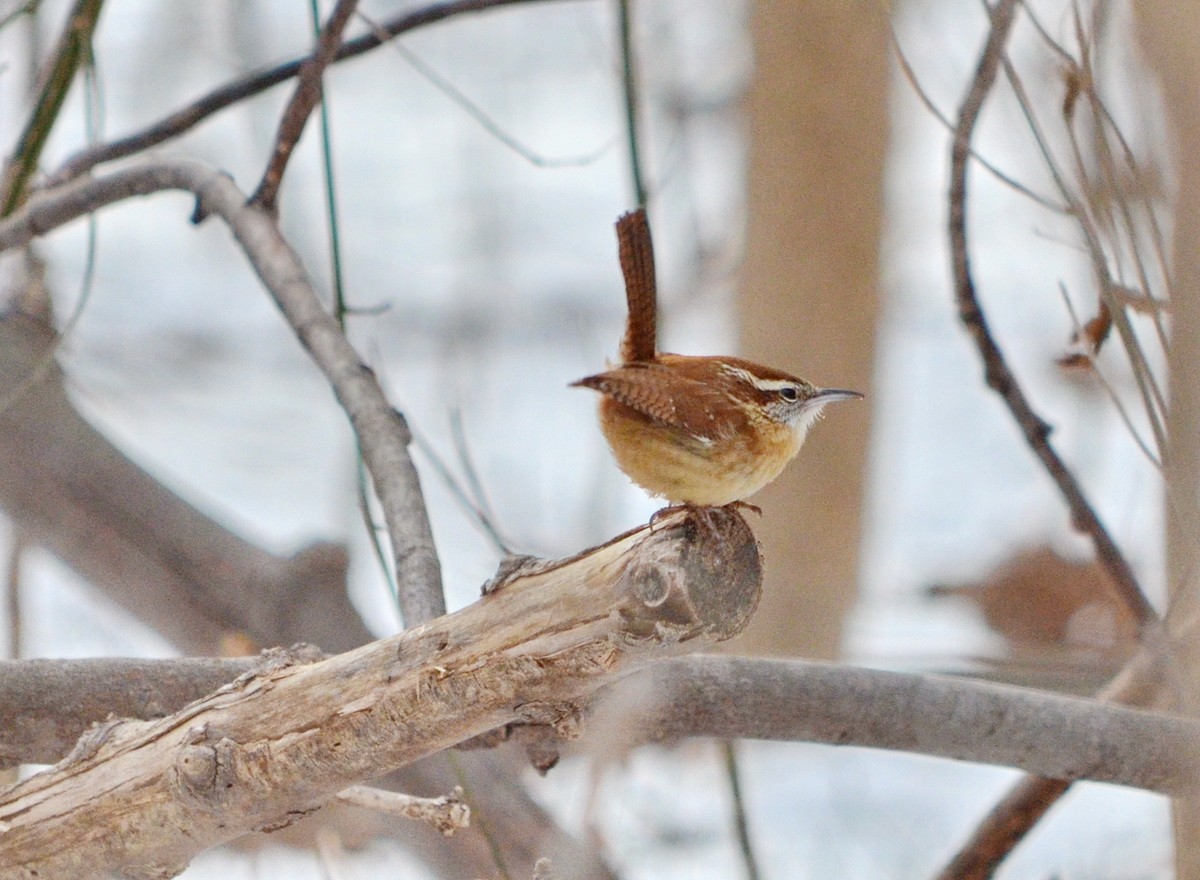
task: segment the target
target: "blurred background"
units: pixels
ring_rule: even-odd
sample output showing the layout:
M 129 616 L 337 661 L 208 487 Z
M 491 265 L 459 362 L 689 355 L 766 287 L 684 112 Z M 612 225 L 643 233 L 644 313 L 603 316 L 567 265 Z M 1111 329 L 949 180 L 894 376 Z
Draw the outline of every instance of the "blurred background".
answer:
M 987 31 L 983 5 L 910 0 L 890 10 L 870 4 L 658 0 L 633 4 L 642 152 L 659 268 L 663 349 L 692 354 L 739 353 L 826 385 L 861 389 L 868 400 L 830 411 L 786 476 L 755 499 L 769 582 L 756 622 L 726 650 L 962 673 L 1091 692 L 1131 649 L 1129 618 L 1112 598 L 1058 496 L 997 396 L 985 388 L 977 352 L 956 318 L 945 233 L 949 135 L 918 93 L 953 118 Z M 577 0 L 516 5 L 431 25 L 328 71 L 326 85 L 338 219 L 351 339 L 410 423 L 452 610 L 473 601 L 501 557 L 475 507 L 517 552 L 567 555 L 645 521 L 657 506 L 615 468 L 595 424 L 593 394 L 566 386 L 615 358 L 625 311 L 612 222 L 632 205 L 615 4 Z M 80 310 L 57 354 L 71 401 L 106 438 L 170 489 L 249 542 L 285 558 L 320 540 L 347 546 L 350 597 L 374 635 L 393 634 L 401 624 L 362 522 L 354 443 L 332 395 L 217 222 L 190 226 L 185 196 L 165 194 L 112 207 L 97 220 L 94 260 L 81 222 L 38 243 L 58 325 Z M 1078 325 L 1097 313 L 1096 283 L 1074 223 L 976 166 L 972 172 L 972 258 L 984 308 L 1004 351 L 1101 516 L 1157 599 L 1165 592 L 1161 476 L 1136 441 L 1151 434 L 1122 351 L 1108 345 L 1092 367 L 1062 367 Z M 765 877 L 929 877 L 1010 782 L 1011 772 L 861 750 L 750 742 L 740 747 L 749 820 Z M 49 172 L 92 140 L 124 136 L 252 70 L 306 54 L 313 43 L 308 4 L 109 0 L 95 36 L 96 87 L 73 89 L 41 162 Z M 595 771 L 582 756 L 525 783 L 570 833 L 591 833 L 620 877 L 729 877 L 741 870 L 719 754 L 711 743 L 669 749 L 647 749 Z M 1164 799 L 1100 785 L 1079 785 L 1002 871 L 1001 877 L 1169 877 L 1169 823 Z M 20 555 L 18 647 L 28 657 L 170 656 L 180 647 L 36 545 Z M 1155 189 L 1135 195 L 1161 214 L 1170 191 L 1159 92 L 1139 61 L 1128 9 L 1103 1 L 1084 10 L 1102 93 Z M 218 114 L 155 153 L 197 157 L 228 171 L 247 192 L 261 175 L 289 87 L 283 85 Z M 323 292 L 333 288 L 320 133 L 314 119 L 284 180 L 281 224 Z M 61 29 L 68 4 L 44 1 L 0 29 L 0 114 L 7 152 L 27 115 L 31 74 Z M 1054 198 L 1055 184 L 1011 88 L 997 88 L 974 142 L 979 153 L 1036 192 Z M 260 848 L 205 854 L 183 877 L 328 877 L 328 859 L 264 838 Z M 1018 25 L 1009 54 L 1048 124 L 1061 126 L 1068 87 L 1062 61 L 1028 17 Z M 425 876 L 397 843 L 365 835 L 338 858 L 345 877 Z M 1072 4 L 1028 4 L 1049 37 L 1077 50 Z M 373 22 L 421 4 L 362 3 Z

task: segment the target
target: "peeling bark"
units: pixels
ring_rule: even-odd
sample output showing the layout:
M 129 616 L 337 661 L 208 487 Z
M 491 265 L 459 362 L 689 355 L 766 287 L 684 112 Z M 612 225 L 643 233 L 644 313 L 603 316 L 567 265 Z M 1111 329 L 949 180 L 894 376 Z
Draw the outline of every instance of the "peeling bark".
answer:
M 680 513 L 567 561 L 529 563 L 491 585 L 480 601 L 452 615 L 324 661 L 299 665 L 290 660 L 246 676 L 167 718 L 152 722 L 115 721 L 92 728 L 63 762 L 0 796 L 0 878 L 92 878 L 108 873 L 125 878 L 174 877 L 198 852 L 251 831 L 281 828 L 317 809 L 337 792 L 507 723 L 534 723 L 571 731 L 588 694 L 688 640 L 726 639 L 743 628 L 758 601 L 762 569 L 755 540 L 740 515 L 719 509 L 706 529 Z

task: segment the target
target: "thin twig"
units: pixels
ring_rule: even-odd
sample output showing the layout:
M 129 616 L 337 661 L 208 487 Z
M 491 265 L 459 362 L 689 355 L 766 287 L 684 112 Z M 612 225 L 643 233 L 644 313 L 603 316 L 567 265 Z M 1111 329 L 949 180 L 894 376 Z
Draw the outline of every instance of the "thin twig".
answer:
M 23 244 L 85 214 L 130 197 L 168 190 L 185 190 L 197 197 L 196 220 L 214 213 L 224 221 L 305 348 L 325 374 L 350 421 L 382 506 L 395 558 L 400 606 L 407 625 L 415 625 L 446 613 L 440 571 L 417 473 L 407 450 L 410 436 L 404 417 L 390 405 L 369 368 L 364 365 L 332 316 L 322 307 L 301 262 L 272 219 L 262 211 L 246 204 L 245 196 L 228 176 L 194 160 L 166 160 L 143 163 L 102 177 L 81 179 L 51 191 L 37 192 L 21 210 L 0 224 L 0 251 Z
M 747 880 L 760 880 L 761 877 L 749 832 L 749 827 L 736 752 L 735 743 L 731 740 L 721 740 L 720 745 L 726 777 L 729 784 L 733 809 L 734 829 L 745 870 Z
M 320 35 L 313 54 L 300 69 L 295 89 L 280 121 L 272 154 L 262 178 L 250 201 L 274 217 L 278 212 L 278 194 L 288 162 L 313 110 L 321 100 L 324 71 L 333 60 L 341 43 L 341 35 L 357 7 L 358 0 L 338 0 Z
M 1084 341 L 1082 354 L 1103 388 L 1128 433 L 1147 460 L 1158 470 L 1162 470 L 1162 463 L 1155 455 L 1134 424 L 1125 406 L 1111 384 L 1101 370 L 1090 343 Z M 1086 332 L 1072 303 L 1065 286 L 1060 282 L 1059 287 L 1061 296 L 1073 325 L 1075 337 L 1082 340 L 1086 338 Z
M 637 104 L 638 100 L 635 56 L 632 31 L 632 0 L 616 0 L 617 4 L 619 33 L 622 56 L 623 87 L 627 129 L 627 138 L 631 178 L 636 206 L 646 206 L 647 194 L 640 155 Z
M 470 809 L 463 801 L 461 788 L 456 788 L 450 795 L 433 798 L 420 797 L 361 785 L 348 788 L 336 795 L 338 800 L 347 804 L 401 818 L 425 822 L 447 837 L 470 825 Z
M 50 178 L 49 185 L 58 185 L 86 172 L 99 164 L 132 155 L 184 134 L 213 114 L 241 101 L 259 94 L 296 76 L 309 58 L 296 59 L 241 77 L 215 89 L 203 97 L 141 130 L 120 139 L 83 150 L 68 159 Z M 381 23 L 388 38 L 463 14 L 483 11 L 510 5 L 548 1 L 544 0 L 446 0 L 400 14 Z M 384 41 L 379 34 L 369 32 L 340 45 L 333 64 L 359 56 L 380 46 Z
M 991 27 L 973 79 L 959 112 L 951 153 L 950 216 L 949 231 L 955 292 L 961 319 L 973 337 L 983 359 L 987 384 L 1003 397 L 1031 447 L 1054 480 L 1071 511 L 1075 526 L 1090 535 L 1100 560 L 1122 598 L 1136 614 L 1144 635 L 1158 632 L 1158 617 L 1140 589 L 1129 565 L 1091 507 L 1073 475 L 1049 442 L 1050 427 L 1033 411 L 992 336 L 977 297 L 970 270 L 966 214 L 967 165 L 972 135 L 983 105 L 1005 60 L 1005 44 L 1015 19 L 1017 0 L 998 0 L 991 12 Z M 949 866 L 939 876 L 940 880 L 964 880 L 990 877 L 999 863 L 1067 788 L 1059 782 L 1031 779 L 1019 786 L 989 814 Z M 1065 198 L 1071 200 L 1070 192 L 1058 181 Z M 1076 215 L 1082 225 L 1087 217 L 1077 210 Z
M 499 521 L 490 503 L 481 478 L 472 456 L 466 436 L 462 410 L 456 406 L 450 413 L 450 427 L 457 455 L 472 502 L 479 518 L 481 527 L 486 531 L 500 551 L 506 554 L 511 554 L 512 550 L 500 532 L 498 526 Z
M 1123 600 L 1131 608 L 1144 630 L 1158 621 L 1158 615 L 1143 593 L 1129 564 L 1097 516 L 1075 478 L 1049 441 L 1050 426 L 1034 411 L 995 340 L 980 305 L 970 270 L 967 237 L 967 173 L 971 138 L 985 100 L 1003 63 L 1004 45 L 1015 18 L 1017 0 L 999 0 L 993 10 L 990 33 L 973 80 L 959 113 L 951 150 L 949 233 L 955 293 L 961 320 L 975 341 L 985 368 L 985 382 L 1004 399 L 1029 444 L 1058 487 L 1071 512 L 1073 525 L 1091 537 L 1101 562 Z
M 413 430 L 413 442 L 417 449 L 428 461 L 464 512 L 473 520 L 499 553 L 507 555 L 512 551 L 503 537 L 493 525 L 485 511 L 479 507 L 475 500 L 454 473 L 432 443 L 427 440 L 421 432 Z
M 954 124 L 939 108 L 922 85 L 901 46 L 894 24 L 889 22 L 889 33 L 896 58 L 905 79 L 922 105 L 949 133 L 953 134 Z M 1025 196 L 1046 209 L 1059 214 L 1069 214 L 1067 207 L 1039 194 L 1027 186 L 1006 173 L 972 148 L 971 155 L 980 165 L 1002 183 Z
M 14 383 L 0 398 L 0 415 L 7 413 L 34 387 L 39 383 L 56 364 L 57 355 L 66 341 L 71 338 L 90 300 L 94 285 L 98 246 L 98 225 L 94 216 L 88 216 L 83 269 L 79 295 L 70 314 L 48 344 L 37 356 L 24 375 Z M 101 117 L 99 87 L 94 64 L 85 64 L 84 69 L 85 97 L 85 127 L 90 142 L 97 140 Z M 37 284 L 43 284 L 44 270 L 40 269 Z M 44 291 L 48 301 L 50 292 Z M 30 254 L 28 259 L 37 259 Z
M 31 13 L 37 6 L 38 0 L 25 0 L 25 2 L 15 4 L 13 8 L 0 16 L 0 30 L 6 27 L 18 18 L 23 15 Z
M 90 43 L 104 0 L 77 0 L 38 88 L 38 98 L 14 149 L 13 158 L 5 169 L 0 187 L 0 217 L 11 216 L 24 197 L 27 184 L 37 168 L 44 147 L 76 74 L 90 51 Z
M 345 319 L 348 312 L 343 281 L 342 254 L 333 162 L 332 134 L 330 120 L 328 95 L 322 91 L 319 107 L 323 179 L 328 224 L 334 316 L 345 330 Z M 310 0 L 311 22 L 315 37 L 320 40 L 319 0 Z
M 1166 445 L 1164 418 L 1165 402 L 1138 342 L 1123 305 L 1113 294 L 1121 286 L 1109 273 L 1105 250 L 1088 204 L 1073 193 L 1050 148 L 1049 141 L 1036 117 L 1030 100 L 1010 61 L 1005 57 L 1002 62 L 1006 78 L 1016 97 L 1049 171 L 1064 198 L 1071 207 L 1071 213 L 1083 235 L 1092 268 L 1102 299 L 1108 303 L 1110 315 L 1122 341 L 1122 345 L 1131 362 L 1133 375 L 1161 455 Z M 1074 139 L 1068 138 L 1076 158 L 1076 166 L 1082 174 L 1083 163 Z
M 498 141 L 535 167 L 550 169 L 572 167 L 582 167 L 593 163 L 609 150 L 611 142 L 589 153 L 576 156 L 548 157 L 536 151 L 500 126 L 487 112 L 436 70 L 400 42 L 396 41 L 388 44 L 412 69 L 465 113 Z M 359 11 L 358 16 L 384 40 L 391 40 L 384 27 Z

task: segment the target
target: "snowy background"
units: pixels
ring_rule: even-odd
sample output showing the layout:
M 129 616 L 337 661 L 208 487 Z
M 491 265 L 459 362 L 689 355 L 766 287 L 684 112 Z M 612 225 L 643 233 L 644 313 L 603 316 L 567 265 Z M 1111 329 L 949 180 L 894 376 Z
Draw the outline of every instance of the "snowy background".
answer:
M 420 437 L 458 471 L 452 425 L 457 417 L 502 532 L 519 551 L 560 556 L 645 520 L 655 506 L 614 469 L 594 425 L 592 396 L 566 386 L 614 355 L 624 313 L 611 222 L 630 204 L 612 5 L 577 1 L 520 6 L 427 28 L 404 38 L 403 47 L 437 70 L 510 135 L 561 167 L 539 167 L 507 148 L 388 47 L 333 69 L 327 80 L 349 301 L 386 312 L 351 319 L 351 337 Z M 61 355 L 77 405 L 121 448 L 194 503 L 266 549 L 286 554 L 320 536 L 351 544 L 353 599 L 376 634 L 394 633 L 399 623 L 360 527 L 352 439 L 330 393 L 217 223 L 192 228 L 185 196 L 164 195 L 115 207 L 100 217 L 95 288 Z M 850 661 L 904 668 L 932 668 L 987 644 L 983 624 L 963 608 L 917 602 L 923 585 L 976 578 L 1019 546 L 1042 541 L 1082 555 L 1055 494 L 995 396 L 983 390 L 975 354 L 953 315 L 943 228 L 948 139 L 896 76 L 883 270 L 885 286 L 860 604 L 846 638 Z M 698 249 L 736 257 L 741 235 L 723 219 L 744 211 L 744 122 L 738 106 L 753 70 L 743 2 L 639 3 L 649 160 L 668 349 L 696 352 L 729 350 L 732 338 L 728 273 L 693 268 Z M 939 866 L 1012 778 L 1008 771 L 850 749 L 753 742 L 740 746 L 753 836 L 766 877 L 923 878 Z M 1085 290 L 1086 266 L 1065 229 L 983 174 L 974 176 L 976 271 L 997 334 L 1113 532 L 1148 583 L 1162 586 L 1159 479 L 1094 392 L 1062 381 L 1051 366 L 1072 326 L 1054 288 Z M 312 40 L 306 3 L 173 3 L 109 0 L 97 40 L 106 136 L 123 135 L 243 71 L 306 52 Z M 604 775 L 602 825 L 614 865 L 624 878 L 726 878 L 739 873 L 719 755 L 710 743 L 644 751 Z M 1000 874 L 1004 878 L 1134 878 L 1170 876 L 1166 800 L 1107 786 L 1078 785 Z M 24 630 L 34 656 L 167 655 L 170 648 L 39 551 L 27 567 Z M 984 33 L 979 5 L 910 2 L 896 21 L 900 41 L 933 98 L 948 112 L 956 106 Z M 245 190 L 256 183 L 288 88 L 216 117 L 162 152 L 198 156 L 229 170 Z M 471 601 L 498 561 L 493 547 L 424 458 L 419 459 L 452 608 Z M 324 290 L 330 272 L 317 136 L 312 125 L 289 171 L 282 197 L 284 229 Z M 312 855 L 271 848 L 249 858 L 208 853 L 182 875 L 192 880 L 323 876 Z M 73 310 L 84 268 L 85 226 L 77 223 L 44 243 L 59 315 Z M 979 145 L 1011 170 L 1032 167 L 1014 108 L 999 100 L 985 119 Z M 578 829 L 589 778 L 578 761 L 529 782 L 570 828 Z M 7 28 L 0 41 L 12 65 L 0 79 L 0 112 L 10 133 L 23 117 L 19 29 Z M 380 842 L 347 862 L 348 877 L 420 876 L 395 846 Z M 77 93 L 56 128 L 44 164 L 51 169 L 87 140 Z M 378 20 L 403 7 L 377 1 L 362 8 Z

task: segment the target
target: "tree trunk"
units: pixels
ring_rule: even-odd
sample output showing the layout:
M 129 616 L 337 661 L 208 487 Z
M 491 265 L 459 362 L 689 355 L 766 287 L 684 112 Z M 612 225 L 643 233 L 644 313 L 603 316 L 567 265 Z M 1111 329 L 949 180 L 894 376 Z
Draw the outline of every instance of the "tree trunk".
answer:
M 751 96 L 751 138 L 748 253 L 740 304 L 742 347 L 749 358 L 804 376 L 817 384 L 869 391 L 878 308 L 878 254 L 882 208 L 882 177 L 888 125 L 888 56 L 884 15 L 872 5 L 811 0 L 783 2 L 757 2 L 752 23 L 758 70 Z M 831 659 L 839 653 L 842 622 L 855 597 L 870 404 L 838 407 L 813 434 L 798 458 L 777 481 L 755 498 L 766 514 L 754 525 L 767 557 L 765 608 L 735 647 L 757 653 L 800 654 Z
M 1200 606 L 1196 573 L 1200 557 L 1198 488 L 1200 484 L 1200 161 L 1200 121 L 1196 114 L 1200 76 L 1200 11 L 1192 4 L 1164 4 L 1152 1 L 1137 4 L 1143 47 L 1162 84 L 1174 141 L 1172 155 L 1179 188 L 1174 218 L 1173 281 L 1170 292 L 1171 320 L 1169 447 L 1165 477 L 1167 497 L 1167 563 L 1171 606 L 1167 618 L 1176 642 L 1175 657 L 1185 711 L 1194 714 L 1200 709 L 1196 696 L 1200 663 L 1200 644 L 1195 619 Z M 1200 797 L 1194 796 L 1173 801 L 1176 851 L 1176 877 L 1180 880 L 1200 879 Z

